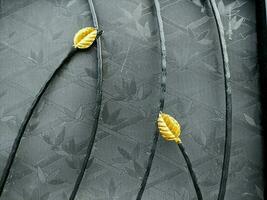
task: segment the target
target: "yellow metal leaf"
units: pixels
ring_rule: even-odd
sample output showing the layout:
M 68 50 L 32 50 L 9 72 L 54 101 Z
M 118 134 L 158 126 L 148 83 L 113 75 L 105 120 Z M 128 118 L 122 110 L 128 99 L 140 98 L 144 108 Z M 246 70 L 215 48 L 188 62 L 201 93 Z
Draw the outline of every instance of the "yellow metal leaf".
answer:
M 169 115 L 161 112 L 159 115 L 157 122 L 159 131 L 161 135 L 165 140 L 170 141 L 174 141 L 177 143 L 181 143 L 181 140 L 179 136 L 180 136 L 180 132 L 181 132 L 179 123 L 172 117 Z
M 74 44 L 74 47 L 77 48 L 81 49 L 85 49 L 91 46 L 92 44 L 95 40 L 97 35 L 97 29 L 93 27 L 87 27 L 80 29 L 75 35 L 73 40 Z

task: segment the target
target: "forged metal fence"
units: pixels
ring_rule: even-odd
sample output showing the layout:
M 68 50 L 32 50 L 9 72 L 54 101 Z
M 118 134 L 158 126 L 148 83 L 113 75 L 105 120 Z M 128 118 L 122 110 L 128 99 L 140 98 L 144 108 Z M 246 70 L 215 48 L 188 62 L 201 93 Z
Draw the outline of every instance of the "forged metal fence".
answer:
M 74 200 L 101 199 L 128 200 L 135 199 L 152 200 L 201 199 L 200 188 L 204 200 L 217 200 L 263 199 L 262 144 L 260 113 L 259 71 L 257 66 L 255 2 L 248 0 L 192 0 L 67 0 L 12 0 L 0 2 L 0 175 L 0 200 Z M 104 32 L 88 50 L 76 52 L 64 65 L 60 71 L 56 69 L 68 53 L 71 47 L 74 34 L 80 29 L 87 26 L 92 26 Z M 174 142 L 168 142 L 160 138 L 156 123 L 160 111 L 170 114 L 180 123 L 182 144 L 179 149 Z M 40 90 L 55 70 L 57 74 L 45 89 L 33 113 L 28 119 L 25 116 L 32 104 L 37 98 Z M 192 165 L 194 172 L 187 170 Z M 198 180 L 193 183 L 190 176 Z M 27 119 L 24 128 L 22 124 Z

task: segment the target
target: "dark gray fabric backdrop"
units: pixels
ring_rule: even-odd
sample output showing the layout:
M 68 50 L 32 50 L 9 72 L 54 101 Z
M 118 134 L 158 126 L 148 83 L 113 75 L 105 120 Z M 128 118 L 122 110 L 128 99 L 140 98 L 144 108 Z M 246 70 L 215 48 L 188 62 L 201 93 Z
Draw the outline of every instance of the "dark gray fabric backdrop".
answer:
M 154 123 L 157 115 L 160 87 L 160 51 L 158 29 L 152 0 L 94 0 L 101 29 L 103 29 L 104 91 L 101 119 L 91 160 L 77 195 L 78 200 L 108 199 L 125 200 L 135 199 L 149 154 L 155 128 Z M 221 56 L 218 42 L 217 31 L 210 11 L 201 7 L 199 0 L 160 0 L 167 46 L 167 90 L 165 111 L 175 117 L 182 124 L 182 140 L 193 163 L 205 200 L 213 200 L 217 197 L 221 171 L 224 140 L 224 115 L 225 111 L 224 90 Z M 51 86 L 40 104 L 20 145 L 2 200 L 67 200 L 72 189 L 83 159 L 91 130 L 95 104 L 96 66 L 96 47 L 87 51 L 76 54 Z M 72 44 L 73 35 L 83 26 L 93 26 L 88 3 L 84 0 L 19 0 L 0 0 L 0 173 L 2 171 L 21 122 L 34 97 L 51 72 L 56 68 Z M 261 143 L 259 111 L 258 70 L 256 64 L 256 24 L 253 0 L 221 0 L 216 2 L 223 20 L 230 59 L 230 68 L 232 76 L 233 110 L 233 136 L 230 171 L 226 196 L 226 200 L 258 200 L 263 199 Z M 175 143 L 166 142 L 160 139 L 143 200 L 183 200 L 196 199 L 195 192 L 183 158 Z

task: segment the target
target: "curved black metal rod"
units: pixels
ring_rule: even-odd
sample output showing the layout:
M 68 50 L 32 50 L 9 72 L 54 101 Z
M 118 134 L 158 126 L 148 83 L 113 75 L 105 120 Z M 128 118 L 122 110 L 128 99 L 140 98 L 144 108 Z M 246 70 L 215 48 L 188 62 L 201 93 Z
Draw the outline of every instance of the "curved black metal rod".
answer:
M 97 130 L 100 114 L 102 99 L 102 85 L 103 81 L 102 68 L 102 54 L 101 41 L 100 36 L 97 40 L 97 58 L 98 60 L 97 77 L 96 100 L 96 112 L 94 118 L 94 122 L 92 130 L 90 139 L 84 160 L 78 176 L 71 194 L 69 200 L 74 200 L 77 193 L 86 169 L 86 167 L 90 158 Z M 96 14 L 92 0 L 88 0 L 93 20 L 94 25 L 98 30 L 98 22 Z
M 222 171 L 219 192 L 217 200 L 223 200 L 225 196 L 227 180 L 228 179 L 228 175 L 230 159 L 231 150 L 232 132 L 232 98 L 230 82 L 229 56 L 228 55 L 224 32 L 223 24 L 215 0 L 209 0 L 209 4 L 210 4 L 213 15 L 214 15 L 217 28 L 221 48 L 221 52 L 223 61 L 224 81 L 225 87 L 225 93 L 226 111 L 225 136 L 224 153 Z
M 163 110 L 164 106 L 166 87 L 166 53 L 165 36 L 164 32 L 162 19 L 161 14 L 159 1 L 158 0 L 154 0 L 159 30 L 160 37 L 161 51 L 161 64 L 162 72 L 161 83 L 161 94 L 160 99 L 159 112 Z M 136 200 L 141 200 L 143 193 L 145 189 L 146 185 L 150 172 L 156 149 L 159 136 L 159 132 L 157 127 L 155 132 L 152 146 L 150 151 L 150 155 L 148 161 L 145 173 L 142 180 L 138 194 Z
M 56 69 L 50 76 L 38 93 L 36 97 L 32 103 L 20 127 L 17 135 L 15 139 L 10 153 L 8 158 L 4 169 L 2 175 L 0 182 L 0 197 L 1 197 L 6 182 L 8 177 L 18 149 L 22 138 L 28 124 L 38 103 L 48 87 L 50 83 L 54 80 L 55 76 L 59 73 L 62 68 L 70 59 L 75 53 L 78 49 L 72 48 L 71 49 L 67 55 Z
M 257 42 L 257 63 L 259 67 L 259 82 L 261 109 L 260 120 L 261 118 L 261 124 L 262 130 L 261 128 L 262 141 L 261 146 L 262 144 L 262 160 L 266 161 L 267 159 L 267 137 L 266 133 L 267 127 L 267 102 L 266 89 L 267 71 L 267 67 L 266 69 L 267 63 L 267 25 L 267 1 L 265 0 L 259 0 L 256 4 L 256 22 Z M 263 176 L 263 180 L 266 180 L 267 180 L 267 171 L 265 170 L 264 171 Z M 267 163 L 265 162 L 263 166 L 263 170 L 264 169 L 266 169 Z M 264 183 L 263 188 L 267 188 L 266 185 L 267 187 L 266 181 L 264 181 Z M 266 189 L 264 195 L 267 196 Z
M 193 184 L 197 195 L 198 200 L 203 200 L 202 194 L 198 184 L 197 178 L 194 171 L 193 170 L 191 162 L 185 150 L 183 145 L 181 144 L 183 143 L 179 143 L 178 146 L 181 151 L 187 165 L 187 167 L 189 171 L 190 175 L 192 179 Z

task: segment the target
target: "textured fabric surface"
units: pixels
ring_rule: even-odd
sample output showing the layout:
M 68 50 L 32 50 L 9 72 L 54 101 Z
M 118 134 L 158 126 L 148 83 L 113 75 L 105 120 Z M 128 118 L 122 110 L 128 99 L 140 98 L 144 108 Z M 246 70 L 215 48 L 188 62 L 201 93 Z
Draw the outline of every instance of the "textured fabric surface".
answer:
M 95 8 L 103 34 L 103 62 L 104 71 L 103 100 L 101 118 L 91 159 L 76 198 L 80 200 L 106 199 L 127 200 L 135 199 L 144 173 L 155 129 L 160 90 L 160 77 L 161 73 L 159 36 L 154 8 L 152 0 L 94 0 Z M 181 139 L 191 159 L 205 200 L 216 200 L 220 179 L 224 146 L 225 105 L 222 63 L 216 27 L 210 10 L 201 6 L 199 0 L 160 0 L 165 33 L 167 53 L 167 88 L 164 111 L 173 116 L 181 123 L 182 132 Z M 95 106 L 96 66 L 97 68 L 96 47 L 77 53 L 53 83 L 39 105 L 22 140 L 1 200 L 67 200 L 72 189 L 82 163 L 90 135 Z M 81 27 L 93 25 L 87 0 L 19 0 L 1 0 L 0 8 L 0 174 L 3 169 L 18 129 L 34 97 L 44 82 L 66 54 L 72 43 L 73 36 Z M 261 143 L 259 110 L 258 71 L 256 64 L 256 24 L 253 0 L 218 0 L 217 4 L 223 21 L 230 61 L 231 80 L 233 100 L 233 137 L 229 177 L 225 199 L 230 200 L 250 199 L 257 200 L 263 199 Z M 169 143 L 160 138 L 148 183 L 143 196 L 143 200 L 185 200 L 196 199 L 195 192 L 182 155 L 175 143 Z

